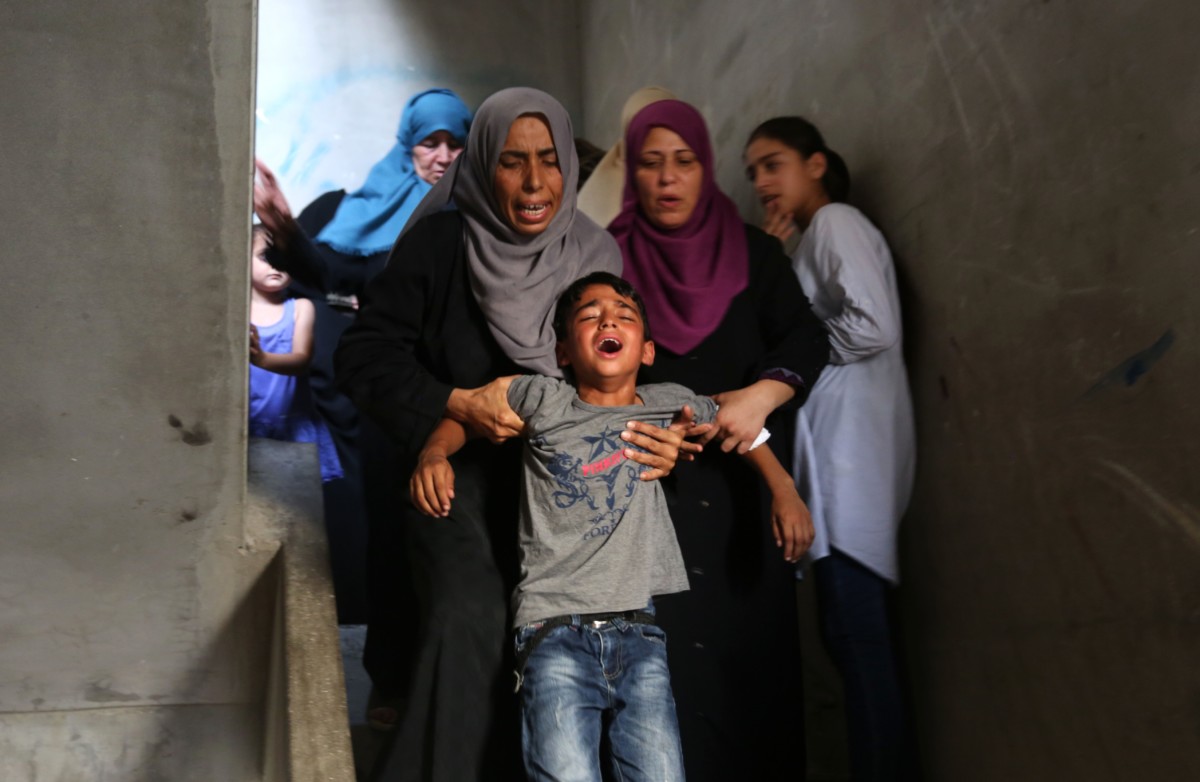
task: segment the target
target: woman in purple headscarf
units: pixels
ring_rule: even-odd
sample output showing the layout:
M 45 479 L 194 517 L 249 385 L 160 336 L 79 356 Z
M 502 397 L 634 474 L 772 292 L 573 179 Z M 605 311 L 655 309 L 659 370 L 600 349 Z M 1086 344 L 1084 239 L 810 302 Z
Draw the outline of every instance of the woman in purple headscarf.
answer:
M 770 496 L 754 473 L 734 453 L 747 451 L 764 425 L 774 434 L 770 443 L 783 464 L 790 465 L 790 417 L 771 415 L 781 407 L 801 404 L 830 356 L 826 331 L 811 310 L 778 240 L 741 221 L 734 203 L 715 186 L 712 148 L 703 118 L 695 108 L 678 100 L 653 102 L 636 115 L 626 131 L 627 166 L 622 211 L 609 227 L 622 251 L 625 275 L 644 297 L 658 352 L 654 366 L 644 369 L 643 382 L 675 382 L 716 397 L 720 405 L 715 436 L 697 461 L 679 466 L 665 484 L 692 590 L 657 600 L 658 616 L 669 637 L 671 669 L 688 780 L 793 779 L 803 775 L 804 757 L 797 618 L 792 568 L 780 557 L 770 532 Z

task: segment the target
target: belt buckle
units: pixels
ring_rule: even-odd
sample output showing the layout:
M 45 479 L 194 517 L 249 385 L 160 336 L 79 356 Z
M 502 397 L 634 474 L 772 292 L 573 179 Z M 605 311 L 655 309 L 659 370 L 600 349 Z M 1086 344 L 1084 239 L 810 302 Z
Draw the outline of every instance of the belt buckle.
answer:
M 609 620 L 603 619 L 596 619 L 589 622 L 590 626 L 594 629 L 600 629 L 601 627 L 609 622 Z

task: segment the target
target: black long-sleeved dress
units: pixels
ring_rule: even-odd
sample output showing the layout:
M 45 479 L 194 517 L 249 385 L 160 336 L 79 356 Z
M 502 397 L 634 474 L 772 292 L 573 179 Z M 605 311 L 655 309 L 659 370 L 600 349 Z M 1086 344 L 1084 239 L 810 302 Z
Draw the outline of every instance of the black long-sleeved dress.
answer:
M 681 463 L 665 483 L 671 514 L 689 573 L 690 591 L 657 599 L 659 621 L 668 634 L 668 654 L 689 782 L 802 779 L 805 769 L 802 694 L 794 571 L 774 544 L 770 524 L 770 495 L 760 477 L 740 456 L 723 454 L 714 442 L 695 462 Z M 705 395 L 743 388 L 764 376 L 800 378 L 796 398 L 766 421 L 772 436 L 768 444 L 790 471 L 793 411 L 807 395 L 829 358 L 826 329 L 812 312 L 779 242 L 756 228 L 747 226 L 750 270 L 748 288 L 736 297 L 718 328 L 693 350 L 678 356 L 658 345 L 654 366 L 643 369 L 642 382 L 677 382 Z
M 680 464 L 666 484 L 693 591 L 657 600 L 660 620 L 669 634 L 669 655 L 690 779 L 792 779 L 804 769 L 798 639 L 792 571 L 774 545 L 769 526 L 769 498 L 759 477 L 737 457 L 721 455 L 712 447 L 696 463 Z M 412 690 L 384 779 L 472 780 L 522 778 L 500 771 L 518 749 L 516 733 L 504 730 L 513 702 L 504 669 L 507 600 L 514 584 L 520 460 L 519 446 L 474 442 L 455 455 L 456 495 L 450 519 L 433 520 L 408 509 L 401 515 L 419 595 L 413 620 L 418 627 Z M 452 389 L 477 387 L 498 376 L 520 372 L 498 348 L 468 286 L 460 217 L 439 213 L 416 225 L 396 250 L 392 264 L 369 288 L 358 321 L 348 330 L 337 355 L 341 387 L 414 458 L 441 416 Z M 691 353 L 680 357 L 660 348 L 654 368 L 644 371 L 643 382 L 671 380 L 708 394 L 744 387 L 775 369 L 800 380 L 802 398 L 828 359 L 825 330 L 811 312 L 778 242 L 749 227 L 750 280 L 716 331 Z M 789 417 L 783 414 L 769 420 L 780 459 L 788 465 Z M 489 744 L 495 760 L 484 761 Z
M 448 519 L 422 517 L 407 501 L 398 507 L 397 525 L 404 530 L 408 566 L 415 584 L 415 604 L 393 606 L 411 628 L 411 677 L 396 739 L 385 764 L 381 779 L 450 782 L 520 778 L 515 706 L 506 659 L 508 600 L 516 579 L 516 525 L 520 494 L 520 442 L 514 441 L 499 447 L 478 439 L 453 456 L 456 495 Z M 478 387 L 500 376 L 522 373 L 498 347 L 469 286 L 461 216 L 454 211 L 429 216 L 414 226 L 398 244 L 388 267 L 367 288 L 357 320 L 345 333 L 335 359 L 339 384 L 356 405 L 390 435 L 402 455 L 402 468 L 395 480 L 406 485 L 417 453 L 442 416 L 452 389 Z
M 386 265 L 389 250 L 366 256 L 357 256 L 341 252 L 313 240 L 333 218 L 346 194 L 343 189 L 322 194 L 306 207 L 295 219 L 300 230 L 288 237 L 285 250 L 272 246 L 267 255 L 270 264 L 292 276 L 292 292 L 313 300 L 317 310 L 315 329 L 315 350 L 310 372 L 319 410 L 330 425 L 341 451 L 347 451 L 355 462 L 357 416 L 352 404 L 336 388 L 333 375 L 333 354 L 341 335 L 353 320 L 352 313 L 329 306 L 329 293 L 341 296 L 361 295 L 369 281 L 379 274 Z
M 369 624 L 364 664 L 384 695 L 398 695 L 396 653 L 407 631 L 387 621 L 389 615 L 372 614 L 371 606 L 402 601 L 408 590 L 402 575 L 389 565 L 397 555 L 397 544 L 378 520 L 389 518 L 399 498 L 391 485 L 396 463 L 386 440 L 369 426 L 363 427 L 352 402 L 337 390 L 334 380 L 333 355 L 339 339 L 355 317 L 348 307 L 335 308 L 329 304 L 329 293 L 341 297 L 360 296 L 368 283 L 384 269 L 389 250 L 363 257 L 341 252 L 313 240 L 333 218 L 347 193 L 341 190 L 324 193 L 307 206 L 295 219 L 300 230 L 288 237 L 285 251 L 273 246 L 267 256 L 270 263 L 291 275 L 293 292 L 312 300 L 315 306 L 314 353 L 310 369 L 310 382 L 316 405 L 334 437 L 345 472 L 345 479 L 324 484 L 325 518 L 340 622 Z

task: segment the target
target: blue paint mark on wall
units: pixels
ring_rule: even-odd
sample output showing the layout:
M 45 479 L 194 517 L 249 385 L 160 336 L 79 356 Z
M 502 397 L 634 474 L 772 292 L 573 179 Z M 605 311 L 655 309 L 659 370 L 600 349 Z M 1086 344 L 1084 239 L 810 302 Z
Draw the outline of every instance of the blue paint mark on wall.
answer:
M 257 112 L 256 132 L 260 143 L 265 139 L 287 137 L 287 152 L 281 158 L 276 146 L 276 160 L 267 160 L 286 187 L 305 184 L 315 177 L 328 176 L 319 172 L 329 156 L 335 151 L 338 122 L 330 123 L 330 105 L 337 105 L 336 97 L 369 84 L 374 91 L 401 97 L 411 92 L 413 79 L 422 75 L 420 70 L 397 67 L 376 67 L 343 69 L 293 86 L 283 94 L 261 95 Z M 394 136 L 399 120 L 398 114 L 381 133 L 386 137 Z M 357 186 L 358 182 L 344 182 L 335 188 Z M 345 125 L 355 125 L 353 115 L 344 118 Z M 373 161 L 361 161 L 361 167 L 367 169 Z M 398 108 L 404 103 L 397 97 Z
M 320 162 L 332 149 L 331 145 L 324 141 L 319 141 L 313 147 L 303 164 L 295 174 L 296 178 L 300 181 L 307 181 L 314 171 Z
M 1083 398 L 1088 398 L 1111 386 L 1120 385 L 1131 387 L 1155 365 L 1172 347 L 1176 338 L 1174 331 L 1169 328 L 1156 342 L 1149 347 L 1134 354 L 1100 378 L 1095 384 L 1084 393 Z
M 506 64 L 450 62 L 410 64 L 411 57 L 389 49 L 388 64 L 339 66 L 336 56 L 319 72 L 299 77 L 275 64 L 260 63 L 256 115 L 256 155 L 273 169 L 294 210 L 298 210 L 324 192 L 343 188 L 351 192 L 362 184 L 369 170 L 394 142 L 404 101 L 419 90 L 434 86 L 452 87 L 471 104 L 502 87 L 535 82 L 527 71 Z M 356 63 L 364 59 L 356 55 L 350 58 Z

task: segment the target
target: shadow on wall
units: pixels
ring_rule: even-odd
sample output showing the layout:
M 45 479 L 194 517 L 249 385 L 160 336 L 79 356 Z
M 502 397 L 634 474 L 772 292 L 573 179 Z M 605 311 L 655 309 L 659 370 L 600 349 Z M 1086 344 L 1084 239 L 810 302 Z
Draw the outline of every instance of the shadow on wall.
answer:
M 114 779 L 151 782 L 158 780 L 260 780 L 264 765 L 264 706 L 266 702 L 269 630 L 274 615 L 279 574 L 272 551 L 256 556 L 267 565 L 239 604 L 195 669 L 174 689 L 173 702 L 146 703 L 139 695 L 114 691 L 106 680 L 94 681 L 85 694 L 96 708 L 58 711 L 0 714 L 0 779 L 16 782 L 25 780 Z M 195 693 L 211 689 L 208 677 L 233 675 L 227 689 L 248 695 L 246 701 L 215 703 L 192 702 Z M 131 646 L 129 654 L 146 653 L 146 647 Z
M 250 442 L 246 537 L 239 566 L 257 565 L 258 573 L 196 667 L 173 689 L 175 703 L 147 702 L 138 695 L 115 691 L 105 679 L 91 683 L 86 695 L 97 708 L 0 714 L 0 779 L 13 782 L 70 779 L 121 779 L 133 782 L 290 780 L 296 782 L 354 778 L 346 713 L 339 644 L 322 518 L 315 452 L 311 445 L 255 440 Z M 203 703 L 203 693 L 215 690 L 236 693 L 229 702 Z M 228 679 L 214 689 L 212 677 Z M 133 646 L 130 654 L 144 653 L 146 649 Z

